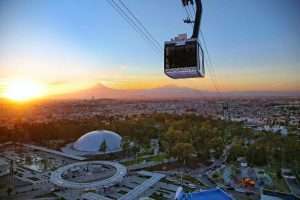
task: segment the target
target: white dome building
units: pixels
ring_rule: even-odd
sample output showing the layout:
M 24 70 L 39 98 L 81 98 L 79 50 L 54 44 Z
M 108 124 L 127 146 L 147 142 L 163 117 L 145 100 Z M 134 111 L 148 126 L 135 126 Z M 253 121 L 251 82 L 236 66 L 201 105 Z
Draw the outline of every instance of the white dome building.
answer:
M 89 132 L 85 134 L 78 139 L 73 143 L 68 145 L 62 149 L 63 152 L 74 155 L 94 155 L 112 153 L 116 152 L 121 151 L 121 147 L 122 137 L 118 134 L 114 132 L 106 130 L 98 130 L 90 132 Z M 105 142 L 105 150 L 101 149 L 103 146 Z
M 120 150 L 121 146 L 121 140 L 122 140 L 121 136 L 114 132 L 106 130 L 96 130 L 98 131 L 93 131 L 85 134 L 78 139 L 74 144 L 73 142 L 73 148 L 79 151 L 92 152 L 98 152 L 101 150 L 99 150 L 101 146 L 102 145 L 104 141 L 106 145 L 106 150 L 107 152 L 116 151 Z

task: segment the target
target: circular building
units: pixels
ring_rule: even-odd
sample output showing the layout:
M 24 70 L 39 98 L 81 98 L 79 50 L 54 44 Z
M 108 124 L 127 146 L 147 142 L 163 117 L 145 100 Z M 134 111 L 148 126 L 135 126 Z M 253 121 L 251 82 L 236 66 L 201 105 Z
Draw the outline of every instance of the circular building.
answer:
M 121 150 L 122 137 L 118 134 L 114 132 L 106 130 L 98 130 L 90 132 L 89 132 L 83 135 L 73 143 L 68 145 L 62 149 L 63 152 L 74 155 L 95 155 L 113 153 L 117 152 Z
M 88 161 L 86 162 L 80 162 L 71 164 L 61 167 L 56 170 L 51 174 L 50 181 L 57 186 L 65 188 L 76 189 L 93 189 L 98 188 L 109 187 L 121 182 L 127 173 L 126 167 L 120 164 L 115 162 L 103 161 Z

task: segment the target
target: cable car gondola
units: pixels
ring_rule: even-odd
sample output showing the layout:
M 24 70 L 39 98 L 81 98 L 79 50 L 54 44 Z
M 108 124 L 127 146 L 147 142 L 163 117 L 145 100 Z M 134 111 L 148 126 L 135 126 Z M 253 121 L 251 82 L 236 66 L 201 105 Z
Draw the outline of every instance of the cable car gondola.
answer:
M 191 38 L 187 38 L 187 34 L 181 34 L 176 37 L 170 41 L 165 42 L 164 53 L 164 71 L 166 75 L 175 79 L 182 78 L 205 77 L 204 60 L 204 54 L 201 46 L 198 40 L 201 19 L 202 13 L 202 5 L 201 0 L 195 0 L 196 4 L 196 11 L 194 23 L 193 34 Z M 193 6 L 193 0 L 182 0 L 183 6 L 187 6 L 190 2 Z M 184 22 L 191 23 L 190 18 Z

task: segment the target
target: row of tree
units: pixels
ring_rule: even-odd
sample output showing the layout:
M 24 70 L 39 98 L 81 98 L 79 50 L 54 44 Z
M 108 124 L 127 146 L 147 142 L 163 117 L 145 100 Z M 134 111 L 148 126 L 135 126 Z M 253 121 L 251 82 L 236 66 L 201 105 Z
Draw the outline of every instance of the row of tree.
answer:
M 127 117 L 125 119 L 120 117 L 116 118 L 102 118 L 96 117 L 91 119 L 76 121 L 67 120 L 55 121 L 48 123 L 39 123 L 29 124 L 19 123 L 11 130 L 0 126 L 0 142 L 10 141 L 27 142 L 37 143 L 43 145 L 48 145 L 51 140 L 61 140 L 67 143 L 75 140 L 87 132 L 98 129 L 106 129 L 116 131 L 126 139 L 123 148 L 129 152 L 134 153 L 132 150 L 128 151 L 130 142 L 135 142 L 134 150 L 138 151 L 140 147 L 149 147 L 151 139 L 159 139 L 161 148 L 160 149 L 165 152 L 171 157 L 175 157 L 181 162 L 189 163 L 191 161 L 205 162 L 212 157 L 217 158 L 221 155 L 226 145 L 233 144 L 228 159 L 234 161 L 238 157 L 242 156 L 246 157 L 249 163 L 255 165 L 265 165 L 271 162 L 277 162 L 293 163 L 293 165 L 299 166 L 300 160 L 300 141 L 298 136 L 290 135 L 286 137 L 271 133 L 264 132 L 256 133 L 250 129 L 244 128 L 242 124 L 212 119 L 194 115 L 177 115 L 157 113 L 157 114 Z M 106 148 L 104 143 L 98 147 L 103 150 Z
M 280 134 L 276 134 L 268 132 L 257 132 L 252 134 L 252 137 L 246 141 L 242 140 L 237 141 L 231 149 L 229 157 L 229 161 L 235 161 L 239 157 L 245 157 L 250 165 L 257 166 L 273 165 L 280 167 L 289 167 L 293 168 L 298 171 L 300 166 L 300 139 L 298 135 L 294 135 L 282 136 Z

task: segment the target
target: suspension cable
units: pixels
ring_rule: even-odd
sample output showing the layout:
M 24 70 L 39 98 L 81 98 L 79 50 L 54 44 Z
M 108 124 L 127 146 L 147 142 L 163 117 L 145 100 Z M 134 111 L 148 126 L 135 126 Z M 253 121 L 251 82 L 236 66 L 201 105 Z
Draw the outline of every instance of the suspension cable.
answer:
M 194 3 L 191 5 L 194 15 L 196 14 L 196 12 L 195 8 Z
M 145 34 L 143 30 L 139 27 L 135 21 L 131 18 L 129 16 L 114 0 L 107 0 L 107 1 L 114 10 L 116 10 L 119 15 L 135 30 L 146 42 L 150 44 L 156 53 L 161 54 L 161 49 L 159 48 L 158 47 L 147 34 Z
M 187 15 L 187 18 L 191 20 L 193 19 L 191 14 L 189 10 L 188 10 L 186 6 L 184 6 L 185 11 Z
M 196 14 L 195 10 L 193 11 L 194 10 L 189 7 L 193 5 L 189 5 L 188 4 L 187 9 L 191 15 L 192 18 L 190 19 L 194 19 L 195 14 Z
M 161 45 L 158 41 L 150 32 L 141 21 L 142 20 L 137 19 L 139 18 L 137 17 L 136 16 L 126 5 L 122 0 L 118 0 L 121 4 L 135 20 L 140 26 L 143 30 L 151 39 L 157 46 L 159 49 L 163 50 L 162 46 Z
M 211 66 L 209 68 L 208 66 L 208 71 L 210 75 L 211 76 L 209 76 L 218 95 L 222 97 L 224 97 L 223 93 L 218 85 L 217 77 L 216 72 L 214 68 L 214 66 L 209 53 L 208 50 L 208 49 L 204 35 L 202 31 L 200 29 L 200 33 L 202 40 L 205 52 L 206 52 L 207 59 L 205 60 L 207 60 L 207 64 Z M 211 69 L 212 71 L 209 70 Z

